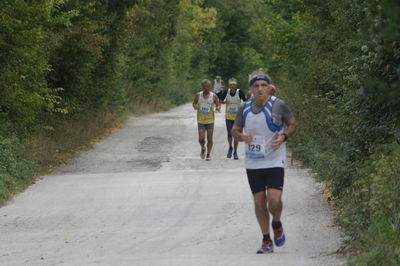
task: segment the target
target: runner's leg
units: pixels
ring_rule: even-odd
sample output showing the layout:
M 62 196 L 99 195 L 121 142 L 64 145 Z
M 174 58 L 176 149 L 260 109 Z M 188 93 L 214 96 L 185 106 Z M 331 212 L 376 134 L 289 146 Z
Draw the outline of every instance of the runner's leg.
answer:
M 226 120 L 227 137 L 229 147 L 228 150 L 227 154 L 227 158 L 231 158 L 232 156 L 233 151 L 232 142 L 232 136 L 231 132 L 233 124 L 233 120 L 226 119 L 225 122 Z
M 237 152 L 238 142 L 239 141 L 234 138 L 234 151 Z
M 199 143 L 201 147 L 200 158 L 203 159 L 205 158 L 205 150 L 206 152 L 205 143 L 205 131 L 207 130 L 203 129 L 199 129 L 198 131 L 199 137 Z
M 275 244 L 279 247 L 284 245 L 285 243 L 286 238 L 282 224 L 281 220 L 280 222 L 283 205 L 281 198 L 282 198 L 282 191 L 277 189 L 274 189 L 270 188 L 272 189 L 268 189 L 267 195 L 268 207 L 269 211 L 271 214 L 273 218 L 272 219 L 272 227 L 274 234 L 274 240 Z
M 267 197 L 265 193 L 265 191 L 261 191 L 254 194 L 253 195 L 255 207 L 255 213 L 261 230 L 263 235 L 269 234 L 270 230 L 269 229 L 269 215 L 267 207 Z
M 207 130 L 203 129 L 199 129 L 198 131 L 199 139 L 199 143 L 202 148 L 205 148 L 205 131 Z
M 233 126 L 233 122 L 235 121 L 226 119 L 225 121 L 226 121 L 227 137 L 228 143 L 230 148 L 234 148 L 232 146 L 232 136 L 231 131 Z
M 271 188 L 267 190 L 267 195 L 268 209 L 271 214 L 273 218 L 273 221 L 280 221 L 283 207 L 282 198 L 282 191 L 280 190 Z
M 284 184 L 284 168 L 271 168 L 268 169 L 270 176 L 267 180 L 267 196 L 268 208 L 273 218 L 273 221 L 277 222 L 280 221 L 283 206 L 282 199 L 282 191 Z
M 234 141 L 234 151 L 233 155 L 235 160 L 238 160 L 239 158 L 237 152 L 238 142 L 235 138 Z
M 211 152 L 213 145 L 213 128 L 208 128 L 207 131 L 207 155 L 210 155 L 211 153 Z

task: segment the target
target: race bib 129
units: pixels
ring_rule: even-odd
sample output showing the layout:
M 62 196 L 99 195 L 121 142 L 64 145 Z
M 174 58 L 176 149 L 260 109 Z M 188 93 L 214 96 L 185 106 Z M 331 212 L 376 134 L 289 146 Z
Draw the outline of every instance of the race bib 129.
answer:
M 260 159 L 265 157 L 265 140 L 264 136 L 253 136 L 253 140 L 251 143 L 247 143 L 245 153 L 247 158 L 254 159 Z

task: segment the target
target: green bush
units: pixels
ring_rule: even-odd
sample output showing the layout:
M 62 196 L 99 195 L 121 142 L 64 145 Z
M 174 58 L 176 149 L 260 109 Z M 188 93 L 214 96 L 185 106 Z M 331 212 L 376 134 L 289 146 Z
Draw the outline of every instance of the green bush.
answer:
M 15 192 L 18 191 L 33 180 L 35 173 L 35 168 L 32 162 L 26 159 L 22 155 L 21 150 L 22 146 L 20 145 L 18 140 L 14 138 L 15 139 L 6 139 L 0 140 L 0 204 L 4 202 L 7 198 Z
M 400 265 L 400 231 L 393 226 L 385 217 L 374 217 L 372 220 L 370 225 L 366 229 L 359 240 L 360 249 L 363 250 L 362 254 L 355 259 L 350 261 L 350 265 L 384 265 L 391 266 Z
M 400 261 L 400 192 L 399 188 L 400 184 L 399 175 L 400 177 L 400 145 L 396 142 L 393 143 L 378 145 L 373 149 L 370 156 L 363 164 L 359 166 L 357 173 L 358 178 L 351 187 L 347 188 L 345 194 L 340 203 L 343 209 L 343 213 L 340 219 L 341 223 L 348 229 L 349 235 L 352 235 L 356 241 L 349 243 L 352 250 L 356 249 L 361 251 L 362 255 L 355 259 L 353 265 L 380 265 L 382 261 L 385 261 L 385 265 L 398 265 Z
M 373 216 L 381 217 L 385 217 L 395 230 L 400 231 L 400 173 L 400 145 L 396 143 L 380 145 L 375 148 L 375 151 L 367 162 L 367 164 L 371 164 L 373 168 L 369 175 L 371 182 L 371 190 L 370 206 Z

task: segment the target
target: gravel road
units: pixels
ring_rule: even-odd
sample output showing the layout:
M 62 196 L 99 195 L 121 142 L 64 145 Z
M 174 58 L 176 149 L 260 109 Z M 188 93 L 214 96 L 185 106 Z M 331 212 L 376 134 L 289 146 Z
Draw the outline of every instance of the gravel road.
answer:
M 200 147 L 197 141 L 197 131 L 196 116 L 189 103 L 167 112 L 131 118 L 123 129 L 114 132 L 91 150 L 83 152 L 68 164 L 57 169 L 50 175 L 43 177 L 0 209 L 0 265 L 205 265 L 344 265 L 344 260 L 335 254 L 340 245 L 340 232 L 332 223 L 332 214 L 321 196 L 319 184 L 314 181 L 307 170 L 295 165 L 286 169 L 284 196 L 284 210 L 282 219 L 287 235 L 287 243 L 270 254 L 254 254 L 260 244 L 261 236 L 254 213 L 252 199 L 244 169 L 242 146 L 239 155 L 240 161 L 225 158 L 227 148 L 225 123 L 223 113 L 217 113 L 212 161 L 208 162 L 199 158 Z

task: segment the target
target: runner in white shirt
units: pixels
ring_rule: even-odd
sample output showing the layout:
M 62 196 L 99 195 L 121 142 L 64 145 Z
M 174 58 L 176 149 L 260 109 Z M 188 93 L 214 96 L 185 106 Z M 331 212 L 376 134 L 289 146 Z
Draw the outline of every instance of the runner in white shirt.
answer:
M 270 236 L 269 217 L 271 213 L 272 219 L 272 226 L 274 234 L 274 242 L 277 247 L 284 245 L 286 239 L 281 221 L 282 205 L 282 194 L 284 179 L 284 168 L 286 164 L 286 150 L 285 141 L 296 132 L 296 121 L 285 102 L 283 100 L 272 95 L 274 89 L 271 85 L 271 79 L 261 70 L 257 70 L 250 75 L 249 83 L 253 97 L 244 104 L 238 111 L 232 131 L 233 137 L 239 140 L 245 142 L 246 152 L 245 165 L 249 183 L 254 199 L 256 217 L 263 235 L 262 246 L 256 253 L 268 253 L 273 252 L 273 243 Z
M 221 76 L 216 76 L 216 78 L 213 83 L 213 88 L 214 92 L 218 97 L 220 101 L 221 99 L 224 86 L 224 83 L 222 79 L 221 80 Z

